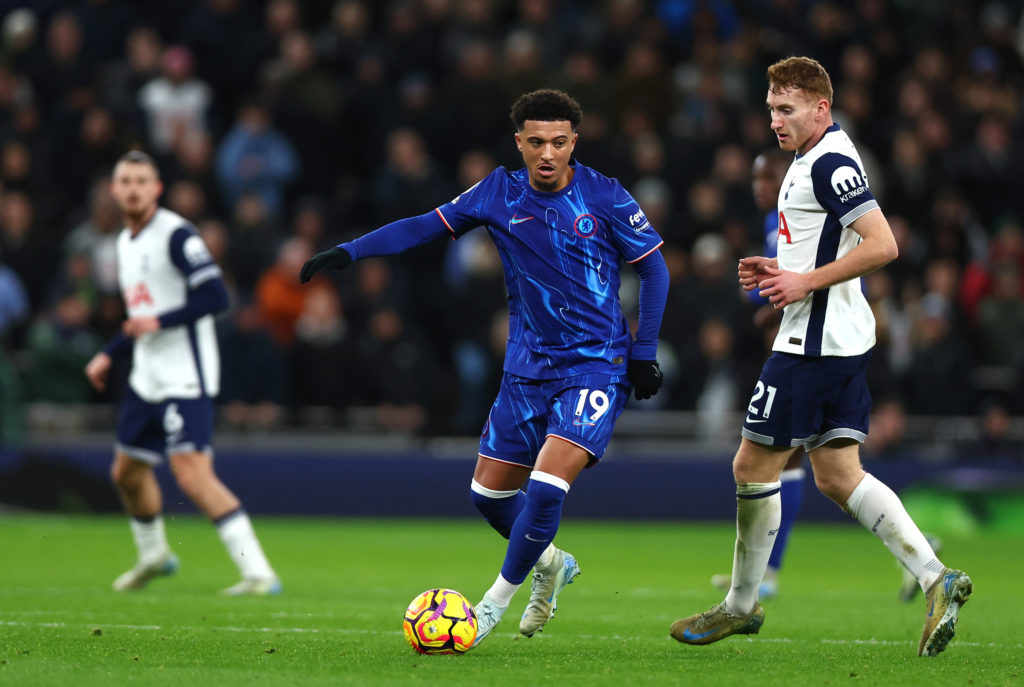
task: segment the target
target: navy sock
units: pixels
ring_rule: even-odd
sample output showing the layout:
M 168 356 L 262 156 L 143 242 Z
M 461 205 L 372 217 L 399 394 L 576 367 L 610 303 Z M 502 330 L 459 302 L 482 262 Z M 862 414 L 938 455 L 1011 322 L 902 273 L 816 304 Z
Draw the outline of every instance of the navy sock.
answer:
M 513 525 L 526 503 L 526 494 L 520 490 L 510 491 L 497 491 L 485 488 L 474 480 L 471 486 L 471 498 L 474 504 L 492 527 L 505 539 L 509 538 Z
M 534 566 L 540 556 L 554 538 L 559 526 L 562 504 L 566 495 L 568 486 L 562 480 L 545 475 L 547 479 L 561 483 L 555 484 L 539 480 L 534 472 L 526 496 L 526 503 L 512 527 L 505 559 L 501 571 L 502 578 L 513 584 L 521 584 Z
M 803 470 L 799 469 L 799 478 L 791 479 L 785 479 L 786 476 L 784 472 L 780 488 L 781 504 L 781 519 L 778 533 L 767 565 L 777 570 L 781 568 L 790 532 L 794 524 L 803 499 L 804 487 Z

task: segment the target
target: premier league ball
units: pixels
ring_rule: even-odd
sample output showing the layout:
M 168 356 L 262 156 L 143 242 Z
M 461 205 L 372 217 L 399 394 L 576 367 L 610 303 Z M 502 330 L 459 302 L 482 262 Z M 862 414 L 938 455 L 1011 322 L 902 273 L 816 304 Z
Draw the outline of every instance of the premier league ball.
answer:
M 419 594 L 410 604 L 406 610 L 403 622 L 403 630 L 407 640 L 414 650 L 423 654 L 461 654 L 466 652 L 472 645 L 477 633 L 477 618 L 473 607 L 463 595 L 451 589 L 435 588 Z

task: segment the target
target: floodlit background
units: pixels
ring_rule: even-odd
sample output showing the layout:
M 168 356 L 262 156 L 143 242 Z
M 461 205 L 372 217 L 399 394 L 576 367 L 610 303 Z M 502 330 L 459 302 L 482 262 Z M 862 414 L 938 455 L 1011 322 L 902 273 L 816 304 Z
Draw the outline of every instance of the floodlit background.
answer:
M 539 87 L 565 88 L 585 107 L 576 158 L 625 183 L 663 237 L 672 283 L 659 353 L 667 385 L 653 401 L 630 403 L 604 465 L 587 474 L 566 509 L 590 516 L 613 489 L 623 493 L 623 514 L 641 517 L 731 517 L 729 460 L 738 438 L 739 419 L 767 349 L 751 303 L 736 288 L 735 260 L 760 251 L 763 216 L 752 201 L 750 167 L 754 156 L 775 146 L 764 105 L 766 66 L 790 54 L 813 56 L 829 69 L 835 89 L 834 116 L 858 144 L 872 185 L 900 243 L 900 258 L 864 281 L 879 324 L 870 378 L 876 407 L 864 456 L 872 472 L 950 510 L 965 529 L 1018 518 L 1024 459 L 1024 149 L 1024 27 L 1020 2 L 884 0 L 607 1 L 535 0 L 187 0 L 0 1 L 0 333 L 0 503 L 41 510 L 119 510 L 106 476 L 118 392 L 96 396 L 80 370 L 120 325 L 113 242 L 121 224 L 106 187 L 111 165 L 127 148 L 140 147 L 158 158 L 166 184 L 163 202 L 195 223 L 227 275 L 233 306 L 219 322 L 225 366 L 217 435 L 218 469 L 254 513 L 468 513 L 469 463 L 500 374 L 505 319 L 502 269 L 483 230 L 298 285 L 298 267 L 312 254 L 400 217 L 429 212 L 499 165 L 519 166 L 507 110 L 519 93 Z M 408 494 L 424 483 L 440 483 L 446 497 L 424 504 Z M 833 506 L 808 500 L 808 517 L 842 517 Z M 623 296 L 634 303 L 636 280 L 626 279 Z

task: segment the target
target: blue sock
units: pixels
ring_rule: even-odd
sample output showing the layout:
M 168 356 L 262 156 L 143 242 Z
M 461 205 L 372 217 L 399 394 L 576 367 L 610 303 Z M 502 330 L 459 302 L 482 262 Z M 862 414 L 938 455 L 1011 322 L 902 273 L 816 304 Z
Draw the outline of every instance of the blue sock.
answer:
M 489 489 L 473 480 L 471 484 L 471 498 L 474 504 L 483 515 L 489 524 L 505 539 L 509 539 L 510 533 L 518 515 L 526 504 L 526 494 L 520 490 L 500 491 Z
M 501 571 L 501 576 L 510 583 L 517 585 L 523 582 L 543 552 L 553 540 L 558 529 L 562 504 L 568 490 L 568 484 L 559 478 L 535 471 L 531 477 L 526 497 L 526 503 L 512 527 L 505 559 Z
M 781 499 L 781 521 L 775 543 L 767 565 L 777 570 L 781 567 L 790 532 L 794 524 L 803 499 L 804 485 L 804 471 L 802 467 L 791 470 L 787 470 L 782 473 L 780 493 Z

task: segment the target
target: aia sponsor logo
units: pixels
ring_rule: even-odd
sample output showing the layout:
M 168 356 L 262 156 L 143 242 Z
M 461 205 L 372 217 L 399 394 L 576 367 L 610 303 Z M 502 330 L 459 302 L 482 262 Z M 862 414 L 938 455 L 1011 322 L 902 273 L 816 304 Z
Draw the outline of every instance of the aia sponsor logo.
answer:
M 124 293 L 124 299 L 129 309 L 142 305 L 154 305 L 154 301 L 145 283 L 141 282 L 133 286 L 128 287 Z
M 596 219 L 591 214 L 582 214 L 577 216 L 574 222 L 574 230 L 577 235 L 584 238 L 588 238 L 592 236 L 596 233 L 598 226 Z
M 788 223 L 783 212 L 779 211 L 778 215 L 779 215 L 778 227 L 777 242 L 785 239 L 786 244 L 792 244 L 792 238 L 789 230 Z

